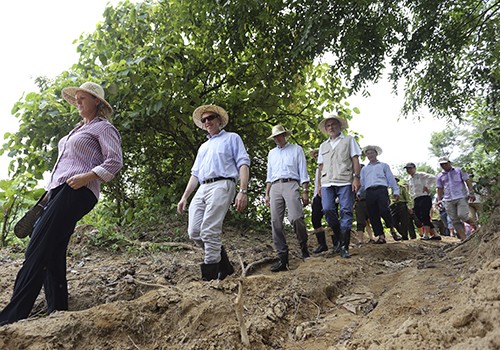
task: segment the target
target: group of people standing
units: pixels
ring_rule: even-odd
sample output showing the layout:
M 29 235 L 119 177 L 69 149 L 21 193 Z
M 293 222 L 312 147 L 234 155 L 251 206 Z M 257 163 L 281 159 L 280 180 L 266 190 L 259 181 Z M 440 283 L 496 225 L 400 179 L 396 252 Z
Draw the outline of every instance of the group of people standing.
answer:
M 177 207 L 178 213 L 183 213 L 187 208 L 190 195 L 198 187 L 189 207 L 188 235 L 204 249 L 204 260 L 201 266 L 202 279 L 207 281 L 217 279 L 221 280 L 234 272 L 221 239 L 223 221 L 236 193 L 235 205 L 237 211 L 243 211 L 248 203 L 247 195 L 249 176 L 250 159 L 240 136 L 234 133 L 223 130 L 230 118 L 224 109 L 215 105 L 202 105 L 195 110 L 192 117 L 195 124 L 200 128 L 207 131 L 207 141 L 200 146 L 191 173 L 191 177 Z M 321 146 L 318 154 L 319 174 L 315 188 L 315 206 L 321 205 L 324 215 L 333 232 L 334 252 L 344 258 L 349 258 L 350 233 L 353 220 L 353 207 L 356 195 L 361 186 L 360 177 L 360 161 L 361 149 L 353 137 L 342 133 L 347 128 L 347 120 L 335 115 L 330 115 L 320 122 L 319 129 L 329 137 Z M 301 146 L 287 142 L 291 132 L 281 125 L 275 125 L 268 139 L 274 141 L 276 145 L 268 153 L 265 199 L 265 204 L 270 207 L 271 218 L 272 237 L 279 261 L 270 268 L 274 272 L 288 270 L 289 248 L 285 237 L 283 220 L 286 212 L 297 238 L 304 260 L 310 256 L 307 243 L 308 239 L 303 207 L 309 205 L 309 177 L 306 158 Z M 239 190 L 235 189 L 239 179 Z M 321 198 L 320 204 L 317 198 Z
M 70 237 L 78 221 L 95 206 L 100 193 L 100 183 L 112 180 L 122 166 L 121 136 L 108 119 L 114 111 L 104 97 L 104 90 L 97 83 L 87 82 L 80 86 L 62 89 L 62 97 L 78 108 L 82 121 L 59 142 L 59 155 L 43 198 L 44 210 L 35 225 L 25 256 L 25 261 L 17 276 L 11 301 L 0 313 L 0 325 L 15 322 L 28 316 L 40 291 L 44 287 L 49 312 L 68 309 L 68 294 L 66 276 L 66 252 Z M 355 138 L 342 132 L 347 128 L 347 120 L 331 113 L 319 123 L 319 129 L 328 137 L 315 153 L 318 165 L 312 201 L 314 230 L 319 244 L 314 253 L 328 250 L 325 233 L 321 225 L 323 214 L 332 231 L 333 253 L 343 258 L 350 258 L 349 247 L 356 199 L 358 229 L 364 230 L 368 218 L 379 245 L 386 242 L 381 217 L 385 220 L 395 240 L 400 240 L 391 216 L 388 188 L 392 189 L 394 202 L 399 203 L 401 194 L 400 189 L 388 165 L 378 161 L 377 156 L 383 153 L 379 146 L 367 146 L 362 151 Z M 230 115 L 222 108 L 215 105 L 204 105 L 195 109 L 192 118 L 196 126 L 207 132 L 207 140 L 199 147 L 186 188 L 177 206 L 178 213 L 189 210 L 188 235 L 204 252 L 201 274 L 203 281 L 222 280 L 235 272 L 221 239 L 223 221 L 232 203 L 240 213 L 249 205 L 247 195 L 250 172 L 250 158 L 240 136 L 224 130 Z M 303 259 L 309 258 L 308 237 L 303 208 L 309 204 L 309 179 L 306 158 L 301 146 L 287 142 L 291 132 L 281 125 L 275 125 L 269 138 L 277 144 L 268 153 L 265 204 L 270 207 L 273 241 L 279 261 L 270 268 L 274 272 L 288 270 L 289 248 L 285 237 L 283 220 L 286 212 L 296 235 Z M 439 202 L 443 201 L 460 238 L 466 238 L 460 222 L 465 220 L 464 196 L 473 196 L 466 174 L 442 160 L 443 173 L 436 179 Z M 424 225 L 424 237 L 430 234 L 429 210 L 431 205 L 429 188 L 434 178 L 415 171 L 415 165 L 410 163 L 405 167 L 410 175 L 410 188 L 415 199 L 415 212 Z M 363 151 L 370 162 L 362 169 L 359 158 Z M 459 186 L 465 182 L 469 187 L 469 192 Z M 188 207 L 189 197 L 196 191 Z
M 387 243 L 382 218 L 389 229 L 393 239 L 397 241 L 416 237 L 411 220 L 412 210 L 423 226 L 422 239 L 440 239 L 439 235 L 435 234 L 430 220 L 431 198 L 431 187 L 437 180 L 431 175 L 417 172 L 414 163 L 408 163 L 405 167 L 409 175 L 410 191 L 413 198 L 413 208 L 409 208 L 410 197 L 403 186 L 399 184 L 386 163 L 380 162 L 377 158 L 382 152 L 380 147 L 372 145 L 361 148 L 353 137 L 342 132 L 347 128 L 347 120 L 335 114 L 329 114 L 319 124 L 319 129 L 328 137 L 312 155 L 317 161 L 313 197 L 309 198 L 309 178 L 305 153 L 301 146 L 287 142 L 291 132 L 282 125 L 275 125 L 268 138 L 277 145 L 268 152 L 265 197 L 265 204 L 270 208 L 272 237 L 278 260 L 271 268 L 272 272 L 287 271 L 289 259 L 289 249 L 284 230 L 284 218 L 286 213 L 297 239 L 303 260 L 309 258 L 308 237 L 303 208 L 312 202 L 312 221 L 318 245 L 312 253 L 320 253 L 328 250 L 325 230 L 321 224 L 323 215 L 331 230 L 333 247 L 331 253 L 342 258 L 350 258 L 349 248 L 355 207 L 358 229 L 361 234 L 365 227 L 371 225 L 375 238 L 372 243 L 379 244 Z M 189 207 L 188 233 L 190 237 L 204 249 L 204 260 L 201 269 L 202 280 L 223 279 L 234 272 L 221 239 L 223 221 L 236 193 L 235 205 L 237 211 L 243 211 L 248 204 L 247 193 L 248 188 L 250 159 L 240 136 L 223 130 L 229 119 L 227 112 L 215 104 L 197 107 L 193 114 L 194 123 L 208 133 L 207 140 L 199 149 L 191 173 L 191 177 L 178 205 L 178 213 L 186 211 L 189 196 L 200 185 Z M 446 203 L 455 201 L 455 197 L 449 195 L 450 190 L 438 181 L 438 191 Z M 368 159 L 368 164 L 362 168 L 359 157 L 364 153 Z M 446 182 L 448 178 L 443 175 L 440 181 Z M 239 190 L 236 189 L 239 178 Z
M 327 250 L 325 232 L 321 227 L 321 217 L 324 216 L 333 233 L 332 239 L 333 243 L 332 253 L 344 258 L 350 258 L 349 250 L 352 224 L 354 218 L 353 207 L 358 194 L 366 198 L 368 213 L 378 243 L 386 243 L 381 217 L 390 223 L 391 232 L 396 240 L 401 239 L 393 227 L 390 215 L 387 187 L 392 186 L 396 199 L 399 194 L 399 189 L 387 164 L 378 162 L 376 156 L 382 152 L 378 147 L 367 147 L 362 151 L 355 138 L 342 132 L 347 128 L 347 121 L 338 115 L 330 114 L 319 123 L 319 129 L 329 138 L 321 144 L 317 154 L 318 166 L 313 198 L 313 208 L 320 208 L 321 214 L 314 210 L 313 219 L 319 244 L 314 253 Z M 236 191 L 236 183 L 240 180 L 238 193 L 235 202 L 237 211 L 244 210 L 247 204 L 247 191 L 250 160 L 239 135 L 222 130 L 229 119 L 227 112 L 219 106 L 206 105 L 197 108 L 192 115 L 195 124 L 208 132 L 208 139 L 200 148 L 191 172 L 191 178 L 178 205 L 178 213 L 184 212 L 192 192 L 200 185 L 189 207 L 188 233 L 192 239 L 204 248 L 204 260 L 201 269 L 202 280 L 222 279 L 234 272 L 221 241 L 222 223 Z M 277 263 L 270 267 L 273 272 L 288 270 L 289 250 L 284 231 L 284 217 L 286 212 L 299 244 L 302 258 L 309 259 L 308 238 L 303 208 L 309 204 L 309 178 L 305 153 L 301 146 L 287 142 L 291 132 L 281 125 L 275 125 L 268 139 L 274 141 L 276 145 L 268 153 L 265 198 L 265 204 L 270 207 L 272 236 L 278 259 Z M 362 172 L 359 158 L 364 150 L 371 163 Z

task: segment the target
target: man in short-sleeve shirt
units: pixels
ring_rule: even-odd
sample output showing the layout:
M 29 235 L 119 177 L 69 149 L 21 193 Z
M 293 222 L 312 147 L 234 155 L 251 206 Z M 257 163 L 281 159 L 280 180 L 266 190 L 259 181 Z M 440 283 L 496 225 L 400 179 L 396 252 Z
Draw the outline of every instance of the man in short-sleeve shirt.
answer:
M 468 199 L 475 200 L 475 195 L 473 190 L 472 183 L 467 173 L 457 167 L 453 167 L 450 161 L 446 156 L 439 159 L 440 166 L 443 170 L 438 176 L 436 180 L 436 185 L 438 192 L 438 205 L 444 202 L 446 211 L 450 218 L 458 236 L 462 240 L 466 240 L 466 235 L 464 222 L 470 223 L 474 221 L 469 219 L 469 210 Z

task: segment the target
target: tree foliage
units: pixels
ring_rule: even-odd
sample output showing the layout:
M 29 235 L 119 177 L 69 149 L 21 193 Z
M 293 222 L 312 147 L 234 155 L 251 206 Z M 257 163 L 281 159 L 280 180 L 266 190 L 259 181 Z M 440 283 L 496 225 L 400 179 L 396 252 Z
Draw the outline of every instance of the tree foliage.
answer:
M 189 2 L 173 1 L 156 3 L 123 3 L 115 8 L 107 7 L 103 20 L 93 33 L 82 35 L 76 43 L 80 58 L 69 72 L 64 72 L 53 81 L 39 80 L 40 93 L 31 93 L 16 105 L 13 110 L 20 120 L 20 132 L 10 135 L 5 147 L 17 160 L 10 166 L 13 171 L 30 171 L 38 178 L 53 166 L 56 158 L 56 143 L 78 120 L 76 113 L 59 97 L 62 88 L 95 79 L 105 87 L 108 100 L 112 102 L 115 112 L 113 122 L 120 130 L 126 164 L 118 181 L 112 182 L 105 190 L 107 197 L 122 205 L 120 216 L 130 207 L 149 205 L 162 205 L 172 210 L 185 186 L 198 147 L 205 140 L 206 134 L 194 126 L 190 115 L 198 105 L 210 103 L 221 105 L 229 112 L 230 120 L 227 130 L 239 132 L 252 158 L 252 189 L 256 195 L 260 194 L 265 178 L 267 152 L 274 144 L 266 140 L 273 125 L 279 123 L 294 131 L 293 141 L 307 147 L 316 145 L 322 140 L 317 125 L 325 110 L 340 110 L 348 117 L 352 111 L 343 102 L 348 92 L 327 65 L 315 64 L 311 58 L 292 54 L 294 38 L 286 32 L 270 37 L 267 32 L 274 16 L 284 32 L 283 20 L 289 22 L 294 19 L 279 15 L 279 9 L 255 4 L 244 22 L 223 21 L 205 1 Z M 245 28 L 241 42 L 230 42 L 236 26 Z M 259 208 L 253 205 L 252 214 L 258 214 Z M 257 24 L 254 16 L 260 12 Z

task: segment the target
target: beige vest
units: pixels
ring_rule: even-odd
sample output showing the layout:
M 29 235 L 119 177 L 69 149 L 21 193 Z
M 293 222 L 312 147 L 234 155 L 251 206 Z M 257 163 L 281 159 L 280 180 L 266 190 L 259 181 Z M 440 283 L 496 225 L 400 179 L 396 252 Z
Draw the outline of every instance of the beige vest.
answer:
M 330 139 L 321 144 L 319 152 L 320 152 L 323 158 L 323 165 L 321 177 L 321 183 L 325 184 L 333 182 L 345 182 L 352 183 L 353 177 L 353 168 L 351 156 L 350 147 L 352 136 L 345 136 L 337 145 L 333 150 L 331 146 Z

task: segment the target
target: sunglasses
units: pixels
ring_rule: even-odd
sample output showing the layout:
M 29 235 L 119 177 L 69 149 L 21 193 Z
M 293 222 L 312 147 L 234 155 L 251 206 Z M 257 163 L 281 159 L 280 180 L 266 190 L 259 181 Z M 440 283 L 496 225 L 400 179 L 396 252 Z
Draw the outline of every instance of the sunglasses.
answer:
M 212 121 L 214 119 L 219 117 L 220 116 L 216 114 L 212 114 L 210 115 L 209 115 L 200 119 L 201 123 L 203 124 L 207 121 Z

